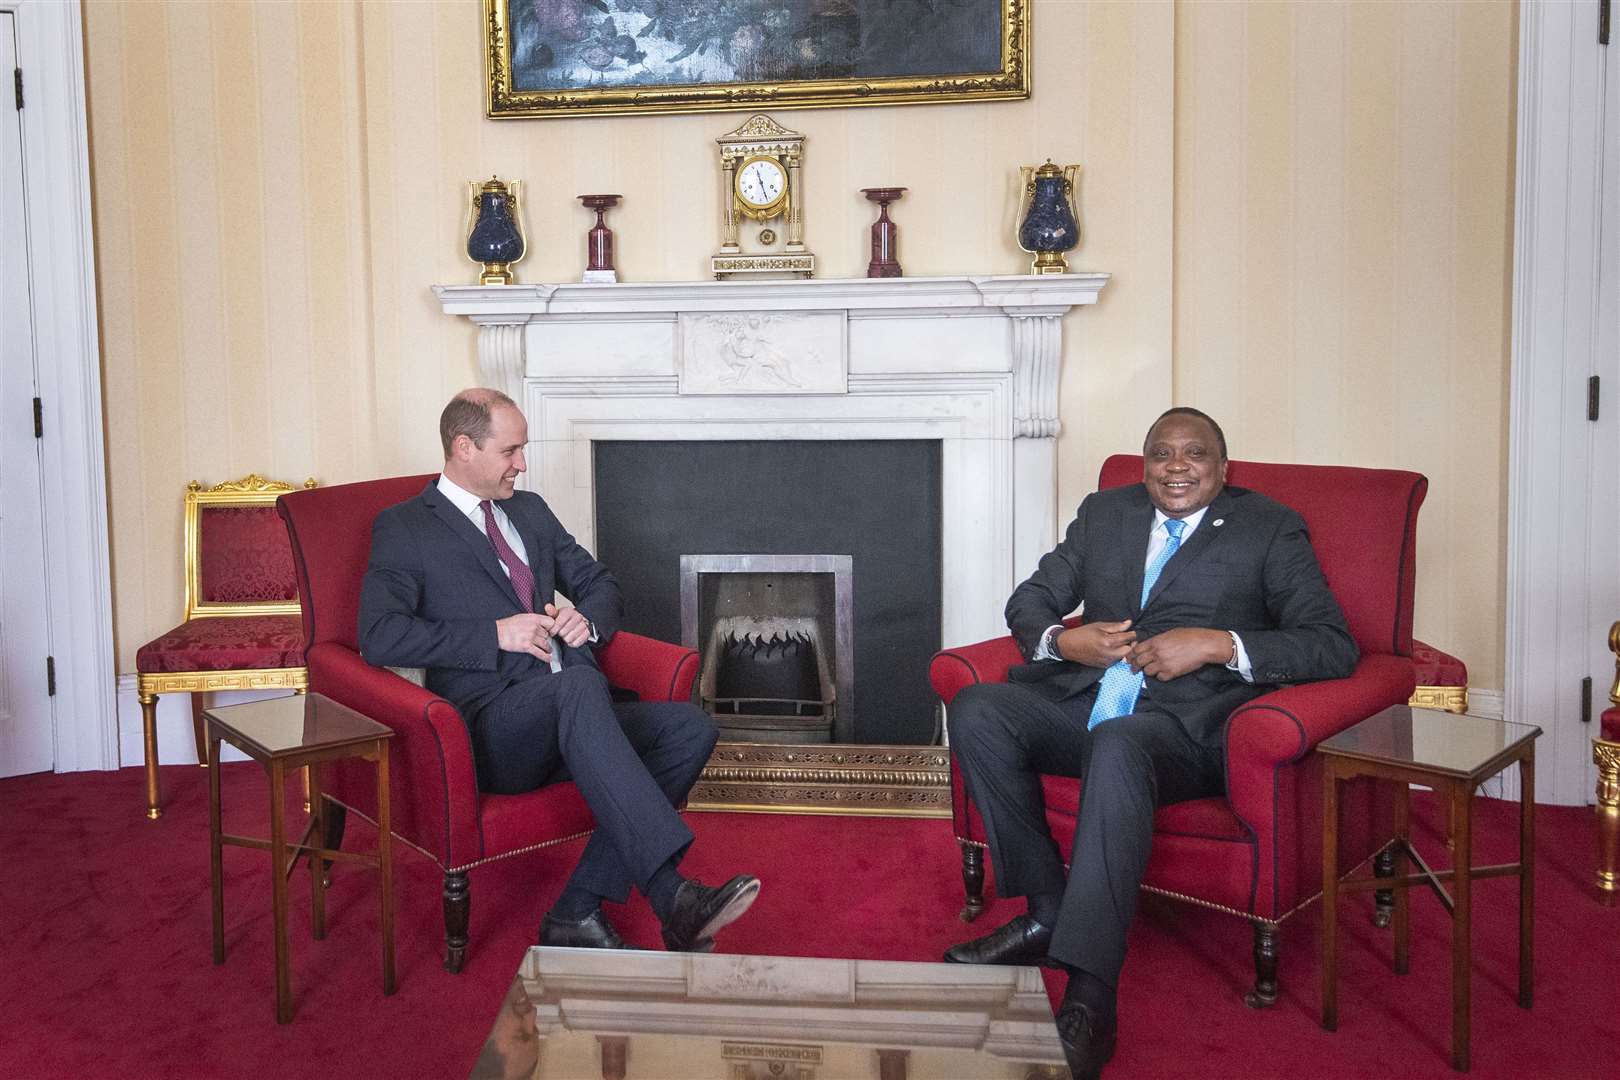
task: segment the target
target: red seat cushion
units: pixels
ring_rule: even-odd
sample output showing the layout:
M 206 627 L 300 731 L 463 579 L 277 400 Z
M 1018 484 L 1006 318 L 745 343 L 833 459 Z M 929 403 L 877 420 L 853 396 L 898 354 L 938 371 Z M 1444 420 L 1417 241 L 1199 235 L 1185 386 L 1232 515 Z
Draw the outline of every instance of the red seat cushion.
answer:
M 145 674 L 299 667 L 304 666 L 304 642 L 301 617 L 297 615 L 253 615 L 193 618 L 140 647 L 136 656 L 137 671 Z
M 1604 711 L 1601 717 L 1601 728 L 1602 736 L 1605 740 L 1620 741 L 1620 707 L 1613 707 Z
M 1412 645 L 1412 658 L 1418 686 L 1466 687 L 1468 681 L 1466 665 L 1459 659 L 1439 649 L 1420 640 L 1414 639 Z

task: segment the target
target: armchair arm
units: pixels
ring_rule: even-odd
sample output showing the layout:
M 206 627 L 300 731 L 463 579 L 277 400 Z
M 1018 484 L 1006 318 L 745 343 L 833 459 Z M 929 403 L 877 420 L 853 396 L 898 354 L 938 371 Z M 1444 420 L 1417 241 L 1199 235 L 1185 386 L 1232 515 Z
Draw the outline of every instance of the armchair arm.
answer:
M 1277 767 L 1302 760 L 1320 742 L 1389 706 L 1408 701 L 1416 682 L 1409 658 L 1386 654 L 1363 655 L 1351 677 L 1287 687 L 1251 700 L 1232 713 L 1226 733 L 1226 755 L 1229 798 L 1239 816 L 1250 821 L 1269 815 L 1273 772 Z
M 1013 637 L 1008 635 L 940 651 L 930 660 L 929 677 L 934 691 L 948 707 L 960 691 L 971 684 L 1005 682 L 1009 668 L 1025 661 Z
M 596 651 L 597 662 L 610 685 L 636 693 L 640 700 L 649 702 L 684 701 L 689 700 L 698 670 L 698 654 L 695 650 L 620 630 L 603 646 Z
M 460 712 L 447 701 L 384 668 L 371 666 L 354 650 L 334 642 L 320 642 L 308 648 L 309 689 L 325 695 L 396 731 L 391 749 L 396 831 L 451 866 L 476 858 L 480 847 L 476 830 L 479 796 L 470 739 Z

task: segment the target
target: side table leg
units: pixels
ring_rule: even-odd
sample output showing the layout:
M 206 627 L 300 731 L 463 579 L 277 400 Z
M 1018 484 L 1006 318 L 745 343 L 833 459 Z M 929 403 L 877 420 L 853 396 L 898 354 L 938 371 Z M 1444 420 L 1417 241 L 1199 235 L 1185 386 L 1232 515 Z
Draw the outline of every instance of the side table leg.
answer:
M 381 932 L 383 940 L 383 983 L 385 996 L 395 992 L 395 965 L 393 923 L 393 905 L 389 763 L 389 743 L 379 740 L 377 748 L 377 795 L 379 834 L 378 842 L 381 903 Z
M 1521 795 L 1519 960 L 1519 983 L 1518 1004 L 1525 1009 L 1531 1008 L 1533 996 L 1534 882 L 1535 857 L 1534 824 L 1535 809 L 1534 796 L 1534 743 L 1531 742 L 1519 764 Z
M 222 964 L 226 958 L 223 927 L 222 834 L 221 791 L 219 763 L 220 751 L 220 739 L 210 728 L 206 733 L 206 751 L 209 776 L 209 798 L 212 938 L 214 965 Z
M 1472 788 L 1465 780 L 1448 784 L 1454 824 L 1454 895 L 1452 961 L 1453 1006 L 1452 1067 L 1460 1072 L 1470 1069 L 1471 967 L 1471 816 Z
M 1408 862 L 1410 827 L 1409 823 L 1410 785 L 1404 781 L 1396 781 L 1393 803 L 1393 812 L 1396 841 L 1394 847 L 1393 872 L 1397 879 L 1404 878 L 1409 868 Z M 1409 905 L 1409 887 L 1399 886 L 1393 890 L 1393 907 L 1394 971 L 1402 975 L 1409 973 L 1410 910 Z
M 288 898 L 285 871 L 285 771 L 280 761 L 272 761 L 269 767 L 271 828 L 270 842 L 276 998 L 275 1015 L 277 1024 L 287 1024 L 291 1018 L 289 955 L 286 927 Z
M 311 882 L 311 907 L 312 937 L 318 941 L 325 938 L 325 876 L 324 860 L 316 851 L 306 852 Z M 311 764 L 302 768 L 308 799 L 310 819 L 309 835 L 311 843 L 318 849 L 324 844 L 325 830 L 324 818 L 325 810 L 321 796 L 317 765 Z
M 1321 936 L 1321 1026 L 1329 1032 L 1337 1029 L 1336 983 L 1337 979 L 1337 901 L 1338 879 L 1337 840 L 1338 810 L 1338 778 L 1330 760 L 1323 769 L 1322 867 L 1323 881 L 1323 898 Z

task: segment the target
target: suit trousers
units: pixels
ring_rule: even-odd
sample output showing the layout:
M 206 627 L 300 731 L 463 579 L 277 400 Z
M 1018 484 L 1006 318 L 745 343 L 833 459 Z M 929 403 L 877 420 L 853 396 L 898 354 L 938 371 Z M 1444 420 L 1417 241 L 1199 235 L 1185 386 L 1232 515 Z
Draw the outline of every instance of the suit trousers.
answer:
M 949 710 L 950 745 L 968 790 L 984 821 L 1000 896 L 1059 895 L 1062 903 L 1048 955 L 1116 987 L 1124 961 L 1127 934 L 1150 853 L 1154 812 L 1158 806 L 1224 792 L 1223 754 L 1194 742 L 1178 719 L 1152 706 L 1151 685 L 1133 713 L 1086 730 L 1095 692 L 1056 702 L 1025 684 L 979 684 L 963 689 Z M 1082 777 L 1081 800 L 1067 876 L 1046 820 L 1040 774 Z
M 593 665 L 577 663 L 556 673 L 542 671 L 509 686 L 474 715 L 469 725 L 481 791 L 514 795 L 566 780 L 574 781 L 598 823 L 569 882 L 605 899 L 623 903 L 632 885 L 643 888 L 665 861 L 679 859 L 694 838 L 676 808 L 684 799 L 707 762 L 717 737 L 717 727 L 704 711 L 688 703 L 613 703 L 606 678 Z

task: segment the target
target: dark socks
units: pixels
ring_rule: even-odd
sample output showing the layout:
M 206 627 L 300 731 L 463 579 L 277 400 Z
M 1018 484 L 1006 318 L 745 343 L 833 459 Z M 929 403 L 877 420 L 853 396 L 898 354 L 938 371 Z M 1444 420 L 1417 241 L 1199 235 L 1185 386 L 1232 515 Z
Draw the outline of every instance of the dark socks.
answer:
M 676 892 L 685 880 L 678 872 L 673 859 L 664 863 L 653 875 L 643 890 L 660 921 L 667 923 L 673 909 Z
M 585 918 L 600 906 L 600 898 L 588 890 L 570 882 L 550 911 L 555 918 L 571 922 L 577 922 Z
M 1055 928 L 1061 904 L 1061 894 L 1030 895 L 1027 899 L 1029 916 L 1048 929 Z
M 1116 1022 L 1116 990 L 1087 971 L 1067 965 L 1063 965 L 1069 976 L 1064 1002 L 1077 1001 L 1090 1009 L 1106 1026 Z

